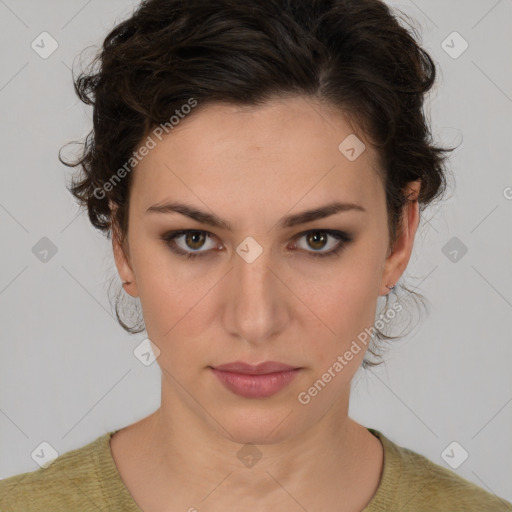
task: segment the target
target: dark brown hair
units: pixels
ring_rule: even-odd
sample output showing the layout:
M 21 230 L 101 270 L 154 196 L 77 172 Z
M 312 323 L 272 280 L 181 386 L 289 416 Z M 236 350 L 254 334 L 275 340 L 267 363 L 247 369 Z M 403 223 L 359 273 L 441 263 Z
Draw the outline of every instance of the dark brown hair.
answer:
M 345 115 L 355 133 L 375 148 L 379 159 L 379 174 L 385 186 L 389 228 L 390 250 L 399 233 L 401 215 L 408 200 L 403 189 L 411 181 L 422 180 L 418 199 L 420 211 L 442 195 L 446 187 L 446 152 L 454 150 L 435 147 L 423 110 L 424 96 L 435 83 L 436 67 L 430 56 L 419 45 L 413 36 L 420 37 L 412 26 L 409 30 L 400 23 L 408 16 L 378 0 L 217 0 L 148 0 L 141 3 L 131 17 L 117 25 L 106 37 L 88 72 L 74 78 L 75 91 L 84 103 L 93 106 L 93 129 L 85 139 L 80 157 L 72 163 L 61 161 L 71 167 L 80 166 L 80 172 L 73 177 L 70 191 L 82 207 L 86 208 L 92 224 L 110 237 L 117 226 L 123 243 L 126 237 L 131 176 L 130 170 L 134 152 L 152 129 L 165 123 L 192 99 L 199 105 L 189 115 L 193 115 L 205 105 L 220 102 L 237 105 L 258 106 L 272 98 L 299 95 L 320 101 Z M 145 326 L 129 327 L 120 318 L 116 299 L 116 315 L 119 322 L 129 333 L 141 332 Z M 120 168 L 129 169 L 113 186 L 106 186 Z M 377 331 L 379 340 L 399 338 Z M 370 344 L 369 352 L 380 358 L 376 345 Z M 402 286 L 411 296 L 424 297 Z M 376 364 L 366 359 L 363 366 Z

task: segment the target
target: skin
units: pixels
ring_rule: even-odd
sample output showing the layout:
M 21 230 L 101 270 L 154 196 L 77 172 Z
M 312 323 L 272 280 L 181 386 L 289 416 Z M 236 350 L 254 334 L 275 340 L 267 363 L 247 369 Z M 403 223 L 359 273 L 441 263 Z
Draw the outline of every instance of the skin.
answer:
M 216 104 L 194 111 L 148 153 L 133 172 L 126 244 L 121 248 L 116 230 L 113 239 L 115 262 L 126 292 L 140 299 L 148 336 L 160 351 L 157 361 L 162 371 L 161 407 L 148 417 L 119 431 L 111 440 L 112 453 L 122 479 L 141 509 L 150 510 L 252 510 L 319 511 L 326 510 L 361 511 L 377 491 L 383 463 L 382 447 L 378 439 L 348 416 L 350 382 L 365 356 L 365 346 L 306 406 L 298 401 L 297 394 L 308 389 L 347 350 L 360 332 L 374 324 L 378 297 L 390 292 L 386 286 L 396 284 L 408 264 L 419 219 L 418 202 L 412 200 L 404 211 L 401 234 L 393 248 L 389 247 L 384 187 L 375 169 L 376 154 L 370 145 L 352 162 L 337 147 L 353 130 L 340 113 L 308 97 L 275 99 L 258 108 Z M 272 360 L 303 368 L 289 385 L 268 399 L 238 397 L 222 385 L 208 367 L 238 360 L 253 363 Z M 328 204 L 335 200 L 357 203 L 367 211 L 351 210 L 289 228 L 278 227 L 281 217 Z M 179 214 L 144 213 L 149 206 L 173 200 L 221 217 L 232 225 L 233 231 L 210 226 Z M 180 228 L 203 231 L 212 235 L 195 243 L 182 237 L 175 242 L 184 250 L 209 252 L 208 257 L 189 259 L 174 254 L 160 236 Z M 324 242 L 299 235 L 305 231 L 327 229 L 346 231 L 354 237 L 335 257 L 315 258 L 311 253 L 328 251 L 339 242 L 331 237 Z M 235 252 L 238 245 L 250 235 L 264 250 L 256 260 L 249 264 Z M 262 456 L 253 467 L 244 466 L 236 454 L 245 443 L 255 443 Z M 408 192 L 417 197 L 420 182 L 411 182 Z

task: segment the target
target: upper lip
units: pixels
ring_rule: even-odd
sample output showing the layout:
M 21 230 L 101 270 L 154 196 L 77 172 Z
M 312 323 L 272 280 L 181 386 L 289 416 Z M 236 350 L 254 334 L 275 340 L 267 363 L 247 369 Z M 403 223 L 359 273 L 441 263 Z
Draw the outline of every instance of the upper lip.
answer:
M 297 367 L 291 366 L 280 362 L 268 361 L 255 365 L 253 365 L 240 361 L 233 362 L 213 367 L 213 368 L 218 370 L 239 373 L 256 375 L 288 371 L 298 369 Z

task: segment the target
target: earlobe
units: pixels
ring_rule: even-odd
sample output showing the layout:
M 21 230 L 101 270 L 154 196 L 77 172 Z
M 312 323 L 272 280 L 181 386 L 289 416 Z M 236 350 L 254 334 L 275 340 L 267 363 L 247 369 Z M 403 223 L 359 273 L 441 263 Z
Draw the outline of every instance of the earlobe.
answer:
M 129 291 L 126 290 L 125 286 L 130 285 L 131 283 L 131 281 L 123 281 L 122 284 L 124 290 L 125 288 L 126 293 L 130 294 L 131 295 L 129 292 Z

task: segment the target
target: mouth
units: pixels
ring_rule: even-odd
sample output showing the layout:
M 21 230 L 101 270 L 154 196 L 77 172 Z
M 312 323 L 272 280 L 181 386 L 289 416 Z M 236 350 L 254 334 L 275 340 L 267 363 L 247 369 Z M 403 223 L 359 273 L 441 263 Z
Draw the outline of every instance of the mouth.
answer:
M 295 378 L 302 368 L 292 366 L 282 363 L 269 361 L 256 365 L 253 365 L 239 361 L 213 367 L 209 367 L 212 372 L 227 389 L 236 395 L 248 398 L 264 398 L 269 397 L 277 393 L 285 387 Z

